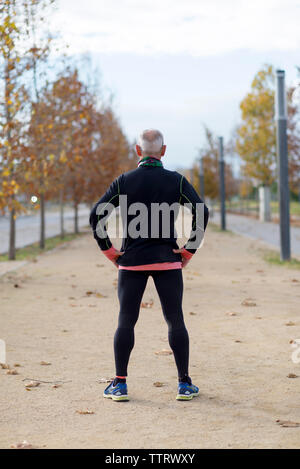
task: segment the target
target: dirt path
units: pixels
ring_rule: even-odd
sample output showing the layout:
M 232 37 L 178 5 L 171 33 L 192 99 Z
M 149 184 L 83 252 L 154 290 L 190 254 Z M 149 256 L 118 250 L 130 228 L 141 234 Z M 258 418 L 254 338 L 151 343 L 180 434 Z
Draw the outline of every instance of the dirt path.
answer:
M 117 321 L 118 306 L 116 292 L 117 271 L 101 254 L 90 234 L 39 258 L 37 263 L 30 263 L 0 278 L 1 319 L 0 336 L 7 343 L 7 362 L 11 365 L 20 364 L 17 376 L 9 375 L 0 368 L 0 447 L 8 448 L 11 444 L 25 440 L 39 448 L 221 448 L 300 447 L 300 428 L 283 428 L 276 423 L 277 419 L 300 422 L 299 379 L 288 379 L 289 373 L 300 374 L 300 365 L 292 363 L 290 339 L 299 338 L 300 271 L 265 264 L 257 250 L 260 244 L 237 235 L 218 233 L 210 228 L 207 233 L 205 246 L 184 272 L 185 284 L 184 310 L 191 343 L 191 375 L 202 391 L 200 397 L 190 402 L 176 402 L 176 372 L 172 356 L 155 355 L 156 350 L 168 349 L 167 330 L 151 279 L 143 301 L 155 300 L 152 308 L 143 308 L 136 329 L 136 344 L 130 364 L 128 382 L 131 399 L 130 403 L 116 403 L 101 397 L 105 384 L 98 384 L 99 378 L 110 378 L 114 371 L 112 340 Z M 53 388 L 53 384 L 44 383 L 28 392 L 24 385 L 25 378 L 47 381 L 65 381 L 61 387 Z M 257 306 L 242 306 L 242 301 L 250 298 Z M 91 410 L 94 415 L 81 415 L 77 411 Z M 164 382 L 164 387 L 154 387 L 153 382 Z M 41 365 L 41 361 L 50 362 L 49 366 Z

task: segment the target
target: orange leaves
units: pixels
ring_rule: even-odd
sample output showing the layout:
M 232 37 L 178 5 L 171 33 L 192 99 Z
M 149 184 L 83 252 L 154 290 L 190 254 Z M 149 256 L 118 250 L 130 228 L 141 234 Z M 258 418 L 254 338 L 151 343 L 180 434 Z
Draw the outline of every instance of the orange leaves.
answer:
M 205 192 L 207 196 L 213 199 L 217 198 L 219 195 L 219 163 L 218 140 L 211 130 L 208 127 L 204 126 L 205 139 L 205 143 L 199 152 L 199 156 L 201 157 L 204 171 L 204 180 Z M 230 166 L 226 165 L 225 169 L 226 185 L 226 196 L 233 194 L 235 189 L 232 171 Z M 200 190 L 199 184 L 200 184 L 198 176 L 195 179 L 195 186 L 198 191 Z
M 6 177 L 5 178 L 9 176 L 10 175 L 10 171 L 8 169 L 4 169 L 2 172 L 2 177 Z
M 44 6 L 50 7 L 53 0 L 19 2 L 25 8 L 20 17 L 12 10 L 13 1 L 1 2 L 0 15 L 0 56 L 3 60 L 1 64 L 4 78 L 1 101 L 5 112 L 1 115 L 0 144 L 1 153 L 0 170 L 0 210 L 15 208 L 16 214 L 24 209 L 22 196 L 17 199 L 14 195 L 21 193 L 27 201 L 30 194 L 44 195 L 45 200 L 58 199 L 63 190 L 62 202 L 71 202 L 77 205 L 82 202 L 91 203 L 95 201 L 108 185 L 119 173 L 132 168 L 133 161 L 130 146 L 110 105 L 102 102 L 101 109 L 97 106 L 98 98 L 94 90 L 81 80 L 78 70 L 71 65 L 66 66 L 53 82 L 49 82 L 42 88 L 36 78 L 47 74 L 47 59 L 50 53 L 51 41 L 40 33 L 36 38 L 34 32 L 43 30 L 47 16 L 43 10 Z M 20 54 L 17 47 L 21 42 L 27 49 Z M 27 91 L 23 83 L 31 83 Z
M 60 155 L 59 161 L 62 163 L 66 163 L 67 161 L 66 152 L 63 150 Z

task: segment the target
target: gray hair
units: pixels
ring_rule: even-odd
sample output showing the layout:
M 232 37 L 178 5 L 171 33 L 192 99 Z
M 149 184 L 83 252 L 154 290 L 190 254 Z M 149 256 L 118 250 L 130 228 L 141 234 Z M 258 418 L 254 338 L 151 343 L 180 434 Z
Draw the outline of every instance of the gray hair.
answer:
M 139 137 L 139 144 L 142 149 L 143 155 L 145 156 L 158 155 L 161 151 L 162 147 L 164 144 L 164 140 L 163 135 L 159 130 L 153 129 L 148 129 L 143 131 Z

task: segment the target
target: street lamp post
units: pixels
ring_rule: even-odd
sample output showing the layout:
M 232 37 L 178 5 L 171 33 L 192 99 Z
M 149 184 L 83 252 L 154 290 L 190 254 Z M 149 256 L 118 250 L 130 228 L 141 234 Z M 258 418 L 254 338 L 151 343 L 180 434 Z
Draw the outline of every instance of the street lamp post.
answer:
M 204 202 L 204 176 L 203 159 L 201 158 L 199 158 L 199 193 L 200 197 Z
M 287 131 L 287 109 L 286 102 L 285 79 L 285 72 L 282 70 L 276 70 L 276 77 L 275 109 L 276 131 L 277 154 L 278 174 L 278 190 L 280 214 L 280 233 L 281 255 L 281 260 L 290 260 L 291 256 L 290 247 L 290 221 L 289 198 L 288 162 Z
M 220 188 L 220 192 L 221 224 L 221 228 L 223 231 L 226 230 L 226 217 L 225 196 L 225 167 L 224 156 L 223 137 L 219 137 L 219 178 L 220 180 L 219 184 Z
M 192 167 L 190 171 L 190 178 L 191 184 L 193 187 L 194 183 L 194 168 Z

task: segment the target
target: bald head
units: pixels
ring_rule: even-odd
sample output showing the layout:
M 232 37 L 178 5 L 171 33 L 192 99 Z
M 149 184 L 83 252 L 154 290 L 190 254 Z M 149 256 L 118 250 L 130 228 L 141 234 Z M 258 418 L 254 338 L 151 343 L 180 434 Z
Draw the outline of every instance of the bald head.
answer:
M 147 129 L 142 132 L 139 138 L 139 141 L 137 147 L 137 151 L 139 156 L 153 156 L 158 157 L 163 156 L 164 150 L 164 141 L 163 134 L 159 130 L 153 129 Z M 138 148 L 140 148 L 141 154 L 139 153 Z

